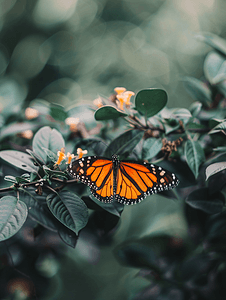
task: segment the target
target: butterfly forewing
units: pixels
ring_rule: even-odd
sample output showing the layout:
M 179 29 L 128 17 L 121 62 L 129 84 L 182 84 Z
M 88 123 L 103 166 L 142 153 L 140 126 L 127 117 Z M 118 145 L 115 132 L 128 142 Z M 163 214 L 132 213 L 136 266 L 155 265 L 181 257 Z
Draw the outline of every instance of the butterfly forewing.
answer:
M 126 204 L 133 204 L 141 201 L 148 195 L 170 189 L 178 185 L 178 180 L 174 174 L 155 165 L 144 162 L 139 163 L 137 162 L 120 162 L 119 167 L 117 182 L 116 199 L 120 202 Z
M 89 186 L 92 194 L 99 200 L 105 202 L 111 202 L 113 199 L 113 165 L 112 160 L 105 158 L 93 156 L 85 157 L 74 161 L 68 168 L 68 170 L 71 176 L 76 177 L 80 181 L 85 184 Z

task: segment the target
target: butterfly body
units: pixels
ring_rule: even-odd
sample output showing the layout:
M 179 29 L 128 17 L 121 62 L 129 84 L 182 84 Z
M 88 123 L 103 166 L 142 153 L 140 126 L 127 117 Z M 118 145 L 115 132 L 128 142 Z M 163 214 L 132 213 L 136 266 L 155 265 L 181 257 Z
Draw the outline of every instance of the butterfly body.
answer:
M 179 182 L 174 174 L 155 165 L 144 162 L 124 161 L 119 161 L 117 155 L 113 155 L 111 159 L 102 157 L 92 156 L 84 157 L 73 162 L 69 165 L 68 170 L 69 174 L 90 187 L 91 193 L 100 201 L 109 203 L 115 200 L 124 204 L 134 204 L 143 200 L 146 196 L 176 187 Z

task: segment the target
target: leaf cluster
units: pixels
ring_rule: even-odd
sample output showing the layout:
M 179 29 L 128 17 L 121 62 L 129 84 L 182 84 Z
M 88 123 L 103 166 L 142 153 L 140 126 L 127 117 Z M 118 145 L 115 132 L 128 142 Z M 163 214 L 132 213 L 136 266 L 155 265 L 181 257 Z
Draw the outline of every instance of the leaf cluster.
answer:
M 98 109 L 93 105 L 66 108 L 37 100 L 29 106 L 39 112 L 34 119 L 27 120 L 22 108 L 18 108 L 21 113 L 21 122 L 14 122 L 9 110 L 3 111 L 1 136 L 2 146 L 0 153 L 3 183 L 1 182 L 0 192 L 3 196 L 0 200 L 0 242 L 10 238 L 20 230 L 28 216 L 42 227 L 57 233 L 65 244 L 75 248 L 81 230 L 90 230 L 102 242 L 113 237 L 113 233 L 117 230 L 124 205 L 117 203 L 105 204 L 92 197 L 88 189 L 67 173 L 67 163 L 57 164 L 58 152 L 63 148 L 76 156 L 78 147 L 88 151 L 88 155 L 96 155 L 110 158 L 115 153 L 122 159 L 145 160 L 156 163 L 176 174 L 180 181 L 180 186 L 175 190 L 160 193 L 163 197 L 175 199 L 181 203 L 188 230 L 187 236 L 177 236 L 155 232 L 150 235 L 124 242 L 115 249 L 115 255 L 122 264 L 140 269 L 138 274 L 147 283 L 144 289 L 135 286 L 130 295 L 130 299 L 156 299 L 156 295 L 164 298 L 168 295 L 176 295 L 173 299 L 213 299 L 214 292 L 226 292 L 222 283 L 225 278 L 225 236 L 226 220 L 225 216 L 226 122 L 225 88 L 226 84 L 225 62 L 226 50 L 224 41 L 215 36 L 204 34 L 197 37 L 216 49 L 208 54 L 204 62 L 204 80 L 188 77 L 184 79 L 184 86 L 195 101 L 189 108 L 167 108 L 167 92 L 162 89 L 152 88 L 139 91 L 135 96 L 134 104 L 120 106 L 115 93 L 107 98 L 101 98 L 101 104 Z M 32 143 L 25 152 L 18 149 L 25 144 L 20 136 L 10 145 L 8 138 L 26 129 L 35 132 Z M 86 115 L 87 123 L 77 120 L 82 115 Z M 16 173 L 7 172 L 9 165 L 13 165 Z M 18 148 L 11 147 L 16 144 Z

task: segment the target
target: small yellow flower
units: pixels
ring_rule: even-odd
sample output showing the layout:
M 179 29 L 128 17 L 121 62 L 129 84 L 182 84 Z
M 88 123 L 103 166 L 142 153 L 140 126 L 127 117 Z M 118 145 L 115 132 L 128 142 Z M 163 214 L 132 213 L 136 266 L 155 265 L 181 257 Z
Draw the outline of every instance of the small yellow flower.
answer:
M 38 110 L 34 109 L 35 108 L 28 107 L 27 109 L 26 107 L 25 114 L 26 119 L 30 120 L 35 118 L 39 116 L 39 114 Z
M 131 100 L 131 97 L 135 95 L 135 93 L 131 91 L 126 91 L 122 93 L 117 95 L 116 96 L 119 102 L 118 104 L 119 108 L 119 109 L 124 110 L 123 105 L 125 104 L 127 107 L 131 105 L 130 98 Z
M 65 149 L 63 148 L 60 149 L 62 150 L 57 152 L 58 158 L 57 163 L 56 161 L 55 165 L 59 165 L 66 157 L 65 153 Z
M 96 98 L 93 102 L 94 104 L 94 105 L 98 107 L 99 108 L 103 106 L 102 100 L 101 97 Z
M 126 106 L 130 106 L 131 104 L 130 100 L 133 95 L 134 97 L 135 93 L 131 91 L 127 91 L 123 93 L 124 97 L 124 101 Z
M 68 160 L 66 164 L 70 164 L 72 159 L 76 157 L 75 156 L 74 154 L 70 154 L 68 151 L 67 156 Z
M 126 88 L 122 87 L 117 87 L 113 90 L 115 91 L 117 95 L 119 95 L 125 92 L 126 90 Z
M 33 133 L 32 130 L 26 130 L 22 132 L 21 132 L 20 136 L 27 139 L 31 139 L 33 137 Z
M 70 131 L 72 132 L 76 132 L 77 130 L 77 125 L 79 122 L 79 118 L 69 117 L 67 119 L 66 117 L 65 123 L 70 126 Z
M 117 104 L 118 104 L 119 109 L 124 110 L 124 106 L 123 108 L 124 102 L 124 98 L 123 94 L 119 94 L 121 95 L 116 95 L 116 96 L 118 100 Z
M 82 158 L 85 153 L 86 155 L 88 151 L 87 150 L 83 150 L 80 148 L 77 149 L 78 159 Z

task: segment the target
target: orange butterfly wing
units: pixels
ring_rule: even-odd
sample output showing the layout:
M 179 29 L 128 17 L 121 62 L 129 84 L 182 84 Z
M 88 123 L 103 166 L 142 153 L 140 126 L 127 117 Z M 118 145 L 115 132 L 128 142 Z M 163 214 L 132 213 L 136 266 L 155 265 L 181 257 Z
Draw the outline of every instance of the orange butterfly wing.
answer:
M 155 165 L 144 162 L 120 162 L 119 167 L 117 178 L 117 186 L 115 198 L 120 202 L 124 204 L 134 204 L 143 200 L 148 195 L 166 190 L 171 189 L 178 185 L 179 181 L 174 174 Z
M 69 173 L 83 183 L 89 186 L 92 194 L 99 200 L 105 202 L 113 202 L 113 163 L 110 159 L 93 156 L 85 157 L 77 160 L 72 163 L 68 168 Z
M 110 203 L 115 199 L 119 202 L 125 204 L 134 204 L 143 200 L 146 196 L 176 187 L 179 182 L 174 174 L 155 165 L 144 162 L 119 161 L 116 155 L 114 155 L 111 160 L 106 158 L 91 156 L 82 158 L 75 161 L 68 167 L 68 170 L 71 175 L 90 187 L 91 192 L 98 200 Z

